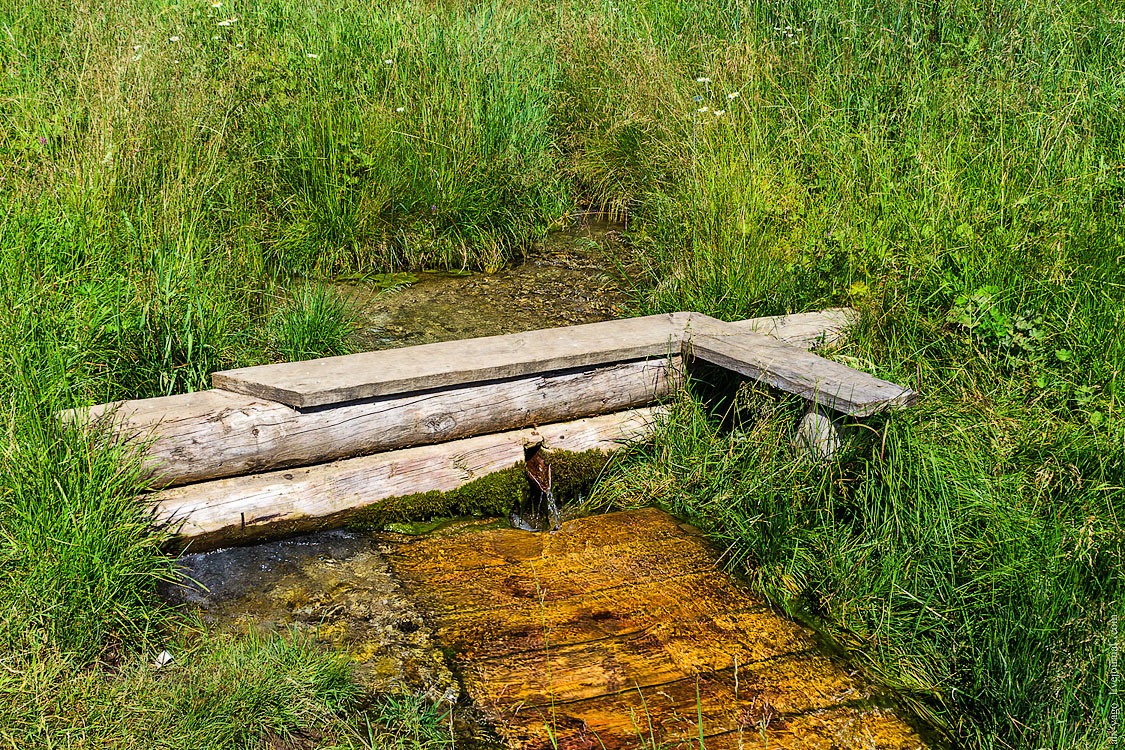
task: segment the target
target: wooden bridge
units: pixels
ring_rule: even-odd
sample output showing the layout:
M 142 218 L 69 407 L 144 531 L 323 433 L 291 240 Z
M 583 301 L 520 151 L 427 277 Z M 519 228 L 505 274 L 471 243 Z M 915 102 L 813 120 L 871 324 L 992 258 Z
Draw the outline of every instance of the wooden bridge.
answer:
M 524 461 L 526 449 L 605 451 L 650 432 L 666 401 L 683 383 L 685 361 L 699 359 L 808 400 L 812 414 L 834 413 L 862 417 L 914 402 L 914 392 L 811 353 L 808 348 L 839 340 L 852 317 L 845 309 L 727 323 L 696 313 L 677 313 L 215 373 L 213 391 L 104 405 L 65 415 L 70 423 L 102 422 L 116 437 L 143 445 L 154 491 L 147 495 L 160 522 L 171 524 L 194 550 L 338 525 L 355 513 L 419 493 L 451 490 Z M 454 655 L 461 685 L 508 746 L 525 750 L 649 747 L 917 750 L 925 746 L 914 728 L 871 684 L 820 649 L 812 632 L 778 614 L 722 571 L 716 552 L 693 530 L 654 508 L 575 520 L 550 535 L 507 529 L 416 538 L 383 534 L 383 553 L 401 588 L 427 616 L 426 633 Z M 346 582 L 321 596 L 353 598 Z M 343 607 L 336 602 L 322 613 L 326 623 Z
M 64 415 L 70 422 L 107 422 L 115 435 L 143 446 L 156 493 L 149 496 L 159 520 L 173 525 L 193 547 L 239 542 L 336 525 L 354 511 L 393 498 L 432 490 L 449 491 L 483 475 L 519 464 L 528 444 L 569 451 L 606 450 L 648 433 L 665 400 L 682 384 L 684 360 L 700 359 L 786 392 L 798 394 L 820 408 L 859 418 L 914 402 L 916 393 L 809 352 L 808 348 L 839 340 L 850 321 L 850 311 L 837 310 L 726 323 L 691 311 L 215 372 L 212 391 L 102 405 Z

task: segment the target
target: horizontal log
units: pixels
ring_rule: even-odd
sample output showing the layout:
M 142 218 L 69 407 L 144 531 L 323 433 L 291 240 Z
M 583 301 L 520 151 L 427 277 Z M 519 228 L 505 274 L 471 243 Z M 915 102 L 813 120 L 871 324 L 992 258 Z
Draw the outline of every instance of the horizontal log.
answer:
M 668 360 L 637 361 L 604 367 L 547 374 L 369 400 L 327 408 L 301 411 L 279 403 L 218 389 L 175 396 L 130 401 L 94 407 L 80 414 L 71 413 L 67 419 L 112 419 L 117 436 L 146 444 L 145 459 L 151 467 L 153 487 L 170 486 L 285 467 L 321 463 L 337 459 L 636 408 L 663 399 L 673 392 L 680 382 L 678 356 Z
M 526 446 L 540 445 L 549 450 L 583 451 L 592 450 L 610 451 L 626 441 L 647 436 L 664 407 L 651 407 L 534 428 L 495 433 L 438 444 L 409 448 L 308 467 L 217 480 L 163 490 L 148 496 L 157 524 L 170 525 L 182 541 L 190 542 L 192 549 L 247 542 L 267 536 L 296 533 L 337 526 L 358 511 L 379 501 L 433 491 L 448 492 L 478 478 L 516 465 L 524 459 Z
M 680 383 L 678 355 L 667 359 L 638 361 L 382 397 L 333 406 L 302 410 L 277 402 L 220 389 L 166 397 L 118 402 L 62 414 L 65 421 L 110 421 L 117 436 L 145 445 L 145 459 L 150 467 L 153 487 L 170 486 L 292 466 L 307 465 L 376 452 L 612 412 L 646 405 L 669 395 Z M 676 326 L 713 335 L 738 335 L 754 329 L 802 347 L 839 339 L 851 319 L 851 310 L 829 311 L 763 318 L 727 323 L 693 313 L 678 313 L 670 317 Z
M 837 309 L 829 312 L 749 320 L 729 325 L 696 313 L 676 313 L 438 343 L 306 361 L 266 365 L 214 373 L 212 383 L 217 388 L 274 401 L 302 409 L 419 390 L 523 376 L 561 370 L 679 354 L 687 331 L 694 327 L 721 336 L 726 329 L 760 330 L 767 335 L 792 338 L 798 344 L 814 343 L 818 337 L 836 336 L 850 320 L 849 314 Z
M 756 333 L 746 333 L 739 335 L 714 336 L 696 334 L 690 341 L 691 356 L 817 403 L 846 415 L 861 417 L 871 415 L 887 409 L 908 406 L 916 401 L 918 395 L 909 389 Z

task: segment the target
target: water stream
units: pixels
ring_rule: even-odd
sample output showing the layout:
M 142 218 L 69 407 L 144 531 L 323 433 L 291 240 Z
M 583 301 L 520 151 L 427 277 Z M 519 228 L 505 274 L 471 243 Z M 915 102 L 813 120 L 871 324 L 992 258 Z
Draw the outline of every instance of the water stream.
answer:
M 552 467 L 534 451 L 525 463 L 533 489 L 530 507 L 517 509 L 508 519 L 456 519 L 437 524 L 395 525 L 379 532 L 332 531 L 238 548 L 184 555 L 179 562 L 187 583 L 165 586 L 163 594 L 169 602 L 194 609 L 208 626 L 223 631 L 294 629 L 314 634 L 319 640 L 352 656 L 360 683 L 373 694 L 408 691 L 457 704 L 455 728 L 459 746 L 487 742 L 489 730 L 478 718 L 480 708 L 462 696 L 466 683 L 451 672 L 449 631 L 432 616 L 436 601 L 412 579 L 406 551 L 418 546 L 416 531 L 435 541 L 435 551 L 418 558 L 432 561 L 449 553 L 449 571 L 436 571 L 463 586 L 463 581 L 529 554 L 555 545 L 567 550 L 577 533 L 572 509 L 558 507 L 552 488 Z M 522 263 L 494 274 L 461 275 L 422 273 L 412 284 L 391 290 L 364 283 L 335 284 L 337 291 L 356 306 L 362 324 L 359 336 L 366 349 L 386 348 L 606 320 L 620 315 L 629 298 L 621 280 L 608 270 L 624 257 L 619 225 L 581 220 L 532 249 Z M 669 581 L 678 581 L 681 571 L 659 550 L 633 562 L 633 548 L 654 543 L 644 538 L 624 544 L 606 559 L 626 568 L 619 591 L 631 591 L 635 577 L 668 566 Z M 513 574 L 500 582 L 500 589 L 485 588 L 480 591 L 484 603 L 515 594 L 535 599 L 539 578 L 523 581 Z M 606 612 L 592 610 L 578 614 L 575 626 L 607 629 Z M 597 536 L 621 532 L 614 528 L 579 541 L 575 550 L 599 544 Z M 472 555 L 493 556 L 476 566 L 461 552 L 442 552 L 462 548 Z M 478 628 L 494 628 L 493 615 L 483 610 Z M 467 546 L 456 540 L 470 533 L 483 542 Z M 777 617 L 779 633 L 796 625 Z M 513 528 L 547 533 L 519 536 Z M 871 717 L 883 709 L 860 706 Z M 639 618 L 650 606 L 644 602 L 637 608 Z M 755 639 L 767 631 L 755 625 Z

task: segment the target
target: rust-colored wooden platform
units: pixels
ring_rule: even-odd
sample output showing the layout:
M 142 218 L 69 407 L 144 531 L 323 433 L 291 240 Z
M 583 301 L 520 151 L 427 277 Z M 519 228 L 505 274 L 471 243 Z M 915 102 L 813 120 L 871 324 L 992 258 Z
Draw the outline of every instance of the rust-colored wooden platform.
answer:
M 438 639 L 454 651 L 466 688 L 513 748 L 699 747 L 700 736 L 705 748 L 860 748 L 901 749 L 925 747 L 921 739 L 901 716 L 876 699 L 871 687 L 820 651 L 809 631 L 774 612 L 716 567 L 716 554 L 697 532 L 658 510 L 648 509 L 575 520 L 549 535 L 507 529 L 402 542 L 389 554 L 389 563 L 434 622 Z

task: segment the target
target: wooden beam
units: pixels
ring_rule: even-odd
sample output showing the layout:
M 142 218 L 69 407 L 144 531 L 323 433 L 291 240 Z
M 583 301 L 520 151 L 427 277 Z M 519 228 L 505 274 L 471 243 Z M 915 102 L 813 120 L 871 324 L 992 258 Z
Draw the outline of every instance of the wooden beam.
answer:
M 378 501 L 432 491 L 452 491 L 479 477 L 513 466 L 524 460 L 524 449 L 530 445 L 577 452 L 591 450 L 610 451 L 626 441 L 648 436 L 663 407 L 651 407 L 584 419 L 387 452 L 310 467 L 228 478 L 169 489 L 149 495 L 156 523 L 173 525 L 182 541 L 191 542 L 194 549 L 251 541 L 269 535 L 295 533 L 337 526 L 351 514 Z
M 153 488 L 257 472 L 283 467 L 313 464 L 377 452 L 625 410 L 650 404 L 672 395 L 681 382 L 679 355 L 665 360 L 639 361 L 405 394 L 304 411 L 275 402 L 218 389 L 203 392 L 105 405 L 66 415 L 67 420 L 112 420 L 116 436 L 145 446 L 145 460 L 150 464 Z
M 728 322 L 724 322 L 712 317 L 698 313 L 682 313 L 685 317 L 685 340 L 689 341 L 694 334 L 725 336 L 751 332 L 773 337 L 785 343 L 807 349 L 820 349 L 838 344 L 845 339 L 848 329 L 858 320 L 858 313 L 850 308 L 829 308 L 822 311 L 764 317 Z
M 908 406 L 916 401 L 918 395 L 911 390 L 759 334 L 750 332 L 739 335 L 716 336 L 695 334 L 690 341 L 691 356 L 812 401 L 847 415 L 863 417 L 888 409 Z
M 682 330 L 673 314 L 644 317 L 375 351 L 308 361 L 275 364 L 213 373 L 212 384 L 217 388 L 275 401 L 300 409 L 344 403 L 374 397 L 648 358 L 663 358 L 680 352 Z
M 110 421 L 117 436 L 144 445 L 155 488 L 325 461 L 639 407 L 667 397 L 679 386 L 679 355 L 664 359 L 639 360 L 584 369 L 545 373 L 478 384 L 466 384 L 303 410 L 266 399 L 220 389 L 167 397 L 118 402 L 61 414 L 66 422 Z M 667 317 L 684 330 L 723 336 L 744 334 L 748 329 L 766 332 L 800 346 L 839 339 L 851 318 L 850 310 L 827 311 L 726 323 L 693 313 L 679 313 Z
M 800 346 L 810 346 L 827 339 L 837 339 L 852 319 L 850 311 L 837 310 L 726 323 L 697 313 L 675 313 L 415 346 L 306 361 L 259 366 L 214 373 L 212 380 L 214 387 L 303 409 L 426 389 L 446 387 L 647 358 L 663 358 L 680 353 L 685 337 L 693 330 L 714 335 L 741 330 L 756 330 Z

